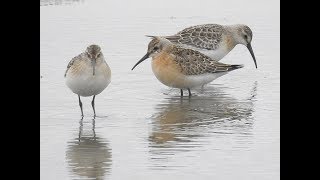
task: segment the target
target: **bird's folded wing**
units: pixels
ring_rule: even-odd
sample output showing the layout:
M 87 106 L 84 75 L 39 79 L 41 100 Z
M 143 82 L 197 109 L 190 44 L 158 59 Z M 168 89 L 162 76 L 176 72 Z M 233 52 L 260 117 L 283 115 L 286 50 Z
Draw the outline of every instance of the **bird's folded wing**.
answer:
M 68 64 L 67 68 L 65 72 L 64 77 L 66 77 L 66 75 L 71 66 L 76 62 L 80 60 L 81 60 L 81 58 L 82 54 L 81 54 L 77 56 L 76 56 L 73 58 L 71 60 Z
M 192 46 L 198 48 L 212 50 L 217 49 L 221 40 L 222 40 L 223 27 L 221 25 L 213 24 L 205 24 L 207 25 L 202 25 L 194 26 L 187 28 L 181 31 L 174 35 L 170 36 L 163 36 L 170 41 L 175 44 L 185 45 Z
M 173 55 L 176 62 L 181 68 L 183 74 L 188 75 L 198 75 L 208 73 L 214 73 L 225 72 L 240 68 L 243 66 L 241 65 L 230 65 L 221 63 L 217 61 L 213 60 L 209 57 L 197 51 L 192 50 L 190 49 L 178 48 L 174 48 L 171 54 Z

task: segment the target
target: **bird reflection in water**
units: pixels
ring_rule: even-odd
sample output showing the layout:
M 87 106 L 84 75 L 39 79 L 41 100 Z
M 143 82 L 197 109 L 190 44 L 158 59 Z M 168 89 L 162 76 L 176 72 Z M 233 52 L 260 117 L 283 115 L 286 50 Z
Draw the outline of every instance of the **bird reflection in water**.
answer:
M 111 149 L 107 146 L 109 146 L 105 139 L 98 137 L 95 132 L 95 119 L 92 120 L 92 124 L 88 123 L 89 122 L 83 123 L 83 117 L 80 121 L 79 132 L 78 137 L 68 142 L 68 145 L 66 154 L 66 158 L 70 169 L 74 175 L 78 175 L 82 178 L 99 179 L 104 179 L 105 175 L 110 173 L 111 163 L 112 165 L 111 153 Z
M 239 100 L 231 97 L 223 91 L 223 87 L 217 86 L 211 87 L 207 87 L 208 90 L 201 95 L 190 98 L 181 98 L 173 97 L 167 99 L 156 107 L 157 112 L 152 117 L 152 131 L 149 140 L 152 153 L 161 154 L 167 153 L 171 154 L 175 151 L 188 151 L 204 143 L 202 142 L 198 142 L 196 138 L 199 137 L 220 136 L 224 134 L 239 134 L 245 136 L 250 136 L 253 123 L 253 117 L 252 117 L 257 87 L 257 82 L 255 82 L 247 98 Z M 170 148 L 170 151 L 165 150 Z

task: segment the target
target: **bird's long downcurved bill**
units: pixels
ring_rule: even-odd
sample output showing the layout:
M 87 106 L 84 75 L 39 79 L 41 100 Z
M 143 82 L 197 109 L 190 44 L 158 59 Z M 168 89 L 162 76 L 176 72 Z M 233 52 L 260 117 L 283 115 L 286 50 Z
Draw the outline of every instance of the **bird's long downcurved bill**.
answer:
M 148 53 L 145 55 L 135 64 L 131 70 L 132 70 L 139 64 L 145 60 L 149 58 L 149 53 Z
M 95 76 L 95 69 L 96 63 L 96 59 L 94 59 L 90 62 L 92 63 L 93 71 L 93 76 Z
M 257 65 L 255 57 L 251 44 L 249 43 L 248 45 L 247 43 L 247 47 L 251 54 L 255 64 L 256 69 L 257 67 Z

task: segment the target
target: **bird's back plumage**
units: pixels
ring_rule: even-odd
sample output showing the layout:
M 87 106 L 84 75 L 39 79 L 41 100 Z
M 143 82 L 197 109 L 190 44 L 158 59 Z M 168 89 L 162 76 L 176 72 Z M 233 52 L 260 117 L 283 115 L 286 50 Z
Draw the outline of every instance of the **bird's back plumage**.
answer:
M 170 36 L 163 36 L 170 41 L 175 44 L 187 46 L 190 46 L 202 49 L 213 50 L 217 49 L 219 47 L 219 43 L 221 42 L 224 29 L 225 28 L 221 25 L 217 24 L 206 24 L 202 25 L 199 25 L 193 26 L 186 28 L 174 35 Z

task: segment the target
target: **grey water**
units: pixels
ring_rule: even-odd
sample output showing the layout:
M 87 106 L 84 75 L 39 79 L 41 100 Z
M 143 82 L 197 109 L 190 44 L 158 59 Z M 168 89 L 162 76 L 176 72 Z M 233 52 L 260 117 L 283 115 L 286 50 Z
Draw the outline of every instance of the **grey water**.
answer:
M 204 0 L 200 1 L 190 0 L 135 1 L 125 0 L 40 0 L 40 162 L 40 178 L 44 180 L 63 179 L 110 179 L 114 180 L 133 179 L 184 179 L 188 180 L 211 179 L 232 180 L 236 179 L 255 180 L 271 180 L 280 179 L 280 2 L 276 0 L 266 1 L 244 0 Z M 258 69 L 255 69 L 253 61 L 248 50 L 242 45 L 236 46 L 221 62 L 232 64 L 244 64 L 244 68 L 233 71 L 201 88 L 192 91 L 194 96 L 180 98 L 180 91 L 161 84 L 153 75 L 149 59 L 132 71 L 132 67 L 146 52 L 149 39 L 144 35 L 171 35 L 189 26 L 206 23 L 233 24 L 247 24 L 253 31 L 252 46 L 257 59 Z M 90 102 L 92 98 L 82 98 L 85 116 L 81 119 L 77 96 L 70 91 L 65 84 L 63 76 L 69 61 L 92 43 L 99 44 L 112 71 L 112 80 L 109 86 L 96 97 L 96 107 L 97 117 L 93 119 L 93 113 Z

